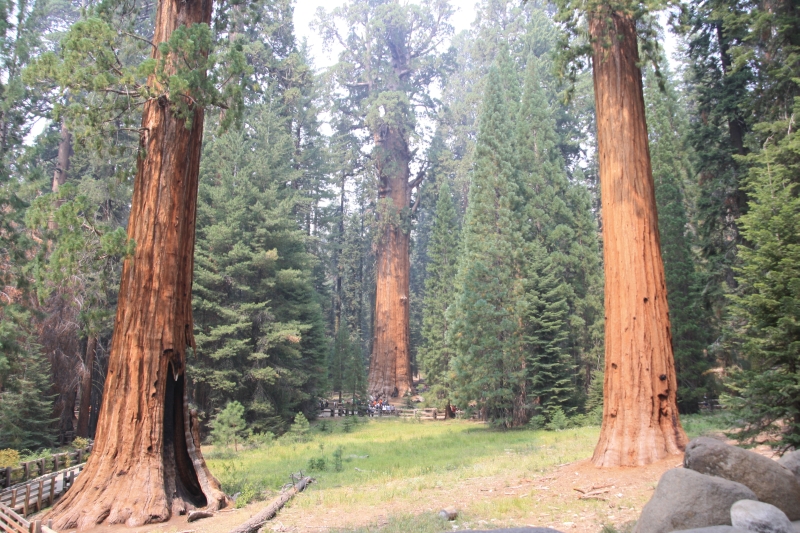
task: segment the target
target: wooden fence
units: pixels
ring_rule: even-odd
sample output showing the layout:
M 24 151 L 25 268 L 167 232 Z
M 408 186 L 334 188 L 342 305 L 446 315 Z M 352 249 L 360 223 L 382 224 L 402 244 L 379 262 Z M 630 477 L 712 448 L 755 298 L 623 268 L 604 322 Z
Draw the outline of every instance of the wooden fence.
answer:
M 22 463 L 17 467 L 0 468 L 0 489 L 4 488 L 7 489 L 14 485 L 24 483 L 31 479 L 43 476 L 49 473 L 55 473 L 60 471 L 73 465 L 81 464 L 85 461 L 92 449 L 91 444 L 86 447 L 69 452 L 55 454 L 48 457 Z
M 30 522 L 5 505 L 0 504 L 0 531 L 4 533 L 57 533 L 51 527 L 51 522 L 44 526 L 41 521 L 37 520 Z
M 83 468 L 85 464 L 79 464 L 63 470 L 45 475 L 38 478 L 2 491 L 0 495 L 0 505 L 3 505 L 24 517 L 39 511 L 50 505 L 73 484 L 76 477 Z
M 440 417 L 443 421 L 445 417 L 444 412 L 440 416 L 437 408 L 424 408 L 422 409 L 397 409 L 396 412 L 402 418 L 414 418 L 422 420 L 438 420 Z

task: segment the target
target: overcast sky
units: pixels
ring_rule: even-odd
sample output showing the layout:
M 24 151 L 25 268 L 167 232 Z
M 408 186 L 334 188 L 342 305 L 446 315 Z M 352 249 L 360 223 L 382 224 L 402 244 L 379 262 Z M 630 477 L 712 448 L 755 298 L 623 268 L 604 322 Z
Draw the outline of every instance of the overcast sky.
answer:
M 298 43 L 307 38 L 315 63 L 315 68 L 323 68 L 329 66 L 335 62 L 335 54 L 323 52 L 322 43 L 319 37 L 309 26 L 319 6 L 324 7 L 327 12 L 336 7 L 344 4 L 347 0 L 296 0 L 294 14 L 294 24 Z M 456 33 L 469 28 L 475 17 L 475 6 L 476 0 L 456 0 L 456 11 L 451 21 Z

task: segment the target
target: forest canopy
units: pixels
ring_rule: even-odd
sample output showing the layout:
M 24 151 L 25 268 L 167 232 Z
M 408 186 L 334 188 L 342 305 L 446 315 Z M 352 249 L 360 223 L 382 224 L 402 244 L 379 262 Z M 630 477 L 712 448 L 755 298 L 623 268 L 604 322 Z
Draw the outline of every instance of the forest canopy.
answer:
M 200 153 L 188 307 L 185 392 L 206 436 L 227 406 L 234 405 L 251 435 L 285 434 L 299 413 L 313 421 L 326 399 L 364 407 L 374 399 L 416 403 L 480 418 L 502 429 L 599 424 L 603 416 L 606 323 L 603 232 L 611 221 L 602 211 L 597 113 L 590 55 L 597 42 L 584 15 L 610 11 L 631 19 L 638 45 L 650 160 L 680 413 L 723 406 L 742 424 L 741 439 L 759 438 L 782 450 L 800 446 L 800 199 L 800 146 L 794 114 L 800 111 L 800 17 L 790 0 L 762 4 L 743 0 L 693 0 L 665 3 L 478 0 L 470 27 L 454 31 L 455 1 L 353 0 L 316 14 L 311 30 L 337 54 L 331 66 L 319 67 L 307 43 L 298 41 L 293 16 L 303 0 L 217 1 L 210 20 L 179 27 L 154 44 L 158 3 L 151 0 L 0 0 L 0 449 L 32 450 L 95 435 L 108 368 L 117 307 L 124 303 L 124 264 L 143 249 L 128 233 L 138 164 L 145 160 L 150 131 L 141 122 L 155 104 L 195 131 Z M 668 31 L 677 45 L 670 58 L 660 45 Z

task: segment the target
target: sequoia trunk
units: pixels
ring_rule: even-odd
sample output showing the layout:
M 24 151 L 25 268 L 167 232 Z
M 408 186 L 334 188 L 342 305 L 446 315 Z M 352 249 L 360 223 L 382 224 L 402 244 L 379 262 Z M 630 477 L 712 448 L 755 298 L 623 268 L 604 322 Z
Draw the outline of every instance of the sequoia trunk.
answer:
M 376 162 L 380 178 L 378 210 L 380 239 L 376 250 L 376 296 L 374 324 L 374 338 L 369 373 L 369 393 L 376 398 L 401 397 L 413 388 L 409 346 L 409 303 L 408 298 L 410 275 L 409 238 L 409 208 L 411 189 L 408 179 L 410 156 L 406 140 L 399 128 L 385 126 L 375 135 L 376 147 Z
M 71 135 L 66 127 L 66 123 L 62 120 L 60 132 L 61 139 L 59 143 L 57 159 L 52 184 L 52 192 L 57 194 L 61 186 L 66 182 L 67 174 L 69 170 L 70 160 L 72 153 L 72 142 Z M 57 229 L 57 224 L 51 219 L 48 223 L 49 229 L 53 230 Z M 56 200 L 56 208 L 64 202 L 61 200 Z
M 228 501 L 215 478 L 209 472 L 199 448 L 197 421 L 187 410 L 185 368 L 186 348 L 193 345 L 191 299 L 197 189 L 204 111 L 196 107 L 190 129 L 173 114 L 168 97 L 148 100 L 143 109 L 140 148 L 127 235 L 136 242 L 135 251 L 124 263 L 108 371 L 93 453 L 74 485 L 56 505 L 52 513 L 56 529 L 87 529 L 103 522 L 135 526 L 167 520 L 173 514 L 204 506 L 215 510 Z M 153 42 L 164 42 L 178 26 L 210 22 L 213 0 L 160 0 Z
M 600 12 L 590 19 L 590 28 L 593 44 L 593 71 L 597 119 L 597 134 L 601 187 L 605 276 L 605 370 L 603 419 L 600 438 L 591 461 L 598 466 L 629 466 L 649 464 L 684 449 L 687 439 L 679 420 L 676 401 L 677 384 L 673 356 L 665 279 L 659 239 L 658 221 L 649 151 L 642 86 L 634 19 L 616 12 Z
M 89 415 L 91 400 L 92 379 L 95 356 L 97 345 L 97 337 L 94 335 L 90 335 L 87 341 L 87 346 L 85 362 L 85 369 L 81 379 L 81 398 L 79 406 L 79 413 L 76 432 L 76 436 L 85 438 L 89 436 Z

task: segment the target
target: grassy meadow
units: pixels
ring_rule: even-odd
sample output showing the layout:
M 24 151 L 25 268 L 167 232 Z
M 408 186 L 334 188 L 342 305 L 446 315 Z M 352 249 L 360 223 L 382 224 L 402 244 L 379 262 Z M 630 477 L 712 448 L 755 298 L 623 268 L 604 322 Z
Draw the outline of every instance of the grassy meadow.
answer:
M 233 454 L 214 449 L 208 454 L 209 465 L 228 493 L 239 493 L 238 506 L 249 500 L 271 499 L 290 478 L 290 474 L 301 471 L 317 481 L 288 505 L 275 520 L 274 531 L 306 530 L 408 532 L 431 532 L 462 528 L 491 528 L 532 523 L 582 531 L 600 531 L 605 524 L 621 524 L 633 518 L 650 496 L 660 473 L 653 471 L 647 479 L 635 487 L 620 476 L 615 486 L 626 487 L 610 502 L 579 500 L 572 486 L 593 483 L 581 471 L 570 472 L 567 481 L 553 481 L 564 465 L 589 458 L 599 435 L 599 427 L 572 428 L 560 431 L 533 430 L 497 431 L 483 424 L 468 421 L 422 422 L 392 418 L 361 419 L 354 425 L 352 419 L 326 419 L 313 425 L 306 442 L 275 441 L 272 445 Z M 683 418 L 690 437 L 717 432 L 726 425 L 721 417 L 696 416 Z M 460 510 L 459 520 L 447 525 L 435 513 L 449 504 Z M 283 520 L 297 525 L 282 529 Z

